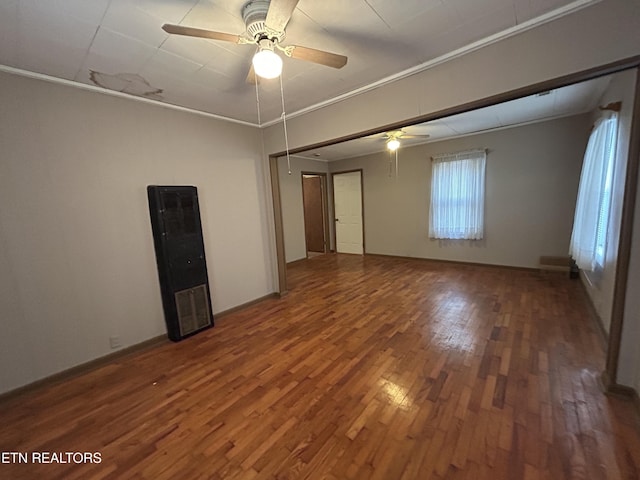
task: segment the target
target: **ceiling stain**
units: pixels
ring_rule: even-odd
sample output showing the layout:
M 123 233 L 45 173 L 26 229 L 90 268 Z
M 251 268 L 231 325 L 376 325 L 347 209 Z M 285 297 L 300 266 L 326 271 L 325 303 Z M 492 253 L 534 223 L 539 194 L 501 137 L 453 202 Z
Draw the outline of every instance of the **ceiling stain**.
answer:
M 163 89 L 158 88 L 151 86 L 145 78 L 137 74 L 127 73 L 111 74 L 90 70 L 90 80 L 97 86 L 111 90 L 156 100 L 163 100 Z

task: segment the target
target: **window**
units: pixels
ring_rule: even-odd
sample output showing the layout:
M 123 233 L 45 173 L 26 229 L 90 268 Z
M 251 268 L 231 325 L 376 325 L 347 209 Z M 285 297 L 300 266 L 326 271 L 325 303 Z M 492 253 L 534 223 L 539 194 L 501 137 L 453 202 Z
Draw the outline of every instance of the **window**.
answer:
M 433 158 L 432 167 L 431 196 L 429 231 L 429 237 L 439 239 L 482 239 L 484 227 L 484 204 L 486 153 L 483 149 L 459 153 L 439 155 Z
M 590 136 L 584 158 L 579 188 L 570 247 L 570 252 L 578 265 L 581 269 L 591 271 L 601 270 L 605 263 L 607 236 L 611 207 L 612 191 L 616 150 L 618 115 L 614 112 L 610 112 L 607 116 L 600 118 L 596 123 Z

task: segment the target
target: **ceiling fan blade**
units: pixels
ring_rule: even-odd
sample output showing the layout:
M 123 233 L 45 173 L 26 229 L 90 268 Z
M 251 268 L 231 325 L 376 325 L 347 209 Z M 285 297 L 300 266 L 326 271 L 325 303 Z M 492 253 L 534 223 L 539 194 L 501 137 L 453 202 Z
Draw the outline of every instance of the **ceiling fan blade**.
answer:
M 428 138 L 431 136 L 429 134 L 404 134 L 398 138 L 405 139 L 426 138 Z
M 203 38 L 224 41 L 234 43 L 240 43 L 240 36 L 226 33 L 177 25 L 169 24 L 163 24 L 162 29 L 166 32 L 172 34 L 180 35 Z
M 299 46 L 289 46 L 285 52 L 290 57 L 315 63 L 338 69 L 346 65 L 348 58 L 345 56 L 311 48 Z
M 265 21 L 267 27 L 280 32 L 284 31 L 286 26 L 288 23 L 299 0 L 271 0 L 267 15 Z

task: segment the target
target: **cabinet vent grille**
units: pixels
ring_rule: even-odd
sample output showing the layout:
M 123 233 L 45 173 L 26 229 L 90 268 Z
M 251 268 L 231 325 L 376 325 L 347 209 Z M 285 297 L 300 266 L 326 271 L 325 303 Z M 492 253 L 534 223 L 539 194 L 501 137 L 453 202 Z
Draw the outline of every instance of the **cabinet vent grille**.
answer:
M 183 290 L 175 293 L 175 299 L 177 308 L 179 328 L 181 336 L 186 336 L 211 324 L 210 318 L 209 305 L 207 299 L 207 294 L 206 285 L 202 285 Z

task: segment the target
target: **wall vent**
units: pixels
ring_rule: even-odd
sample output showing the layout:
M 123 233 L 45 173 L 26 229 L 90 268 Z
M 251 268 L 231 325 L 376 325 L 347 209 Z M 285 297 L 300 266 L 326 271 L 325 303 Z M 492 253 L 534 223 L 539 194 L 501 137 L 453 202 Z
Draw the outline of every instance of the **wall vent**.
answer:
M 211 324 L 206 284 L 180 291 L 175 293 L 175 298 L 178 316 L 178 320 L 181 336 L 186 336 L 203 328 L 210 326 Z
M 200 215 L 197 188 L 193 186 L 160 186 L 152 185 L 147 187 L 151 222 L 164 314 L 169 338 L 174 341 L 178 341 L 199 331 L 213 326 L 213 319 Z

